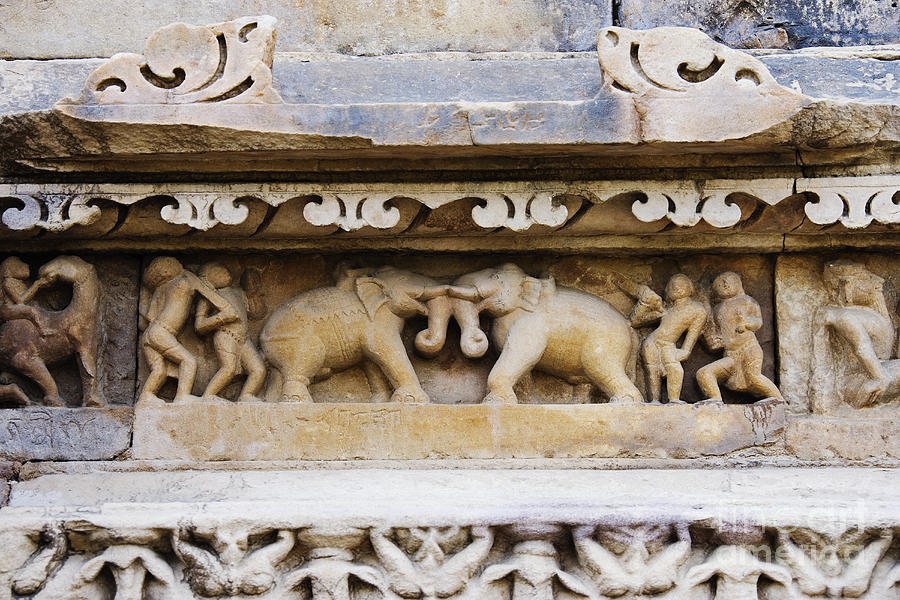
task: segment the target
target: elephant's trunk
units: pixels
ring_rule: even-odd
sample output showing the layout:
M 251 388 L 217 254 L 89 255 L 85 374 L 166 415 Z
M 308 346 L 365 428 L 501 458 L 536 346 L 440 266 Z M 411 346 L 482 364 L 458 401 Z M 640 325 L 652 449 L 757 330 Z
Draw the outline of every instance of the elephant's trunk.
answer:
M 453 314 L 461 329 L 460 346 L 464 355 L 469 358 L 479 358 L 487 352 L 489 344 L 486 334 L 480 327 L 479 313 L 475 303 L 465 299 L 453 298 L 452 302 Z
M 428 328 L 419 332 L 416 337 L 415 344 L 417 350 L 427 357 L 435 356 L 444 347 L 449 319 L 452 313 L 451 299 L 444 294 L 431 299 L 426 304 L 428 311 Z

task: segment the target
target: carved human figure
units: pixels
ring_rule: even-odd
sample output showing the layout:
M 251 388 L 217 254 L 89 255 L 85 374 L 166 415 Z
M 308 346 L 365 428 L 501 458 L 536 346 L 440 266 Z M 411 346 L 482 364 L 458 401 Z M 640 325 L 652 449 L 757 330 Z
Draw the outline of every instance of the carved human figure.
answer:
M 681 363 L 689 357 L 707 321 L 709 315 L 703 304 L 692 299 L 693 285 L 689 278 L 681 273 L 671 277 L 666 287 L 666 299 L 668 303 L 657 327 L 643 342 L 642 353 L 648 376 L 650 394 L 652 402 L 659 402 L 660 396 L 661 379 L 666 378 L 667 395 L 669 403 L 680 403 L 684 372 Z M 680 349 L 677 345 L 683 335 L 683 341 Z
M 464 589 L 471 578 L 487 557 L 493 544 L 493 533 L 488 527 L 471 527 L 471 532 L 457 527 L 441 528 L 435 527 L 391 530 L 383 529 L 373 530 L 370 535 L 372 545 L 386 572 L 390 588 L 402 598 L 422 598 L 428 600 L 450 597 Z
M 141 401 L 153 401 L 168 376 L 168 363 L 177 365 L 177 387 L 175 397 L 176 402 L 186 401 L 191 394 L 197 369 L 197 358 L 179 342 L 177 336 L 187 322 L 196 297 L 201 296 L 226 317 L 235 315 L 236 310 L 211 285 L 185 269 L 177 259 L 170 257 L 159 257 L 150 262 L 144 273 L 143 283 L 151 295 L 146 313 L 140 316 L 146 327 L 141 337 L 141 346 L 150 370 L 144 383 L 140 397 Z
M 811 384 L 811 405 L 814 412 L 821 413 L 833 412 L 843 402 L 857 408 L 900 399 L 900 360 L 890 360 L 894 344 L 894 329 L 886 304 L 883 291 L 884 280 L 858 263 L 843 261 L 827 263 L 823 271 L 823 278 L 830 302 L 818 311 L 814 321 L 818 327 L 813 339 L 814 365 Z
M 14 593 L 21 596 L 30 596 L 41 590 L 48 579 L 61 565 L 69 549 L 68 539 L 61 523 L 49 523 L 38 535 L 38 548 L 12 576 L 11 588 Z
M 339 269 L 336 286 L 306 291 L 278 307 L 267 320 L 260 334 L 260 344 L 267 359 L 282 376 L 282 401 L 313 402 L 308 387 L 313 380 L 359 364 L 365 369 L 375 398 L 381 400 L 388 385 L 393 389 L 391 401 L 425 403 L 429 400 L 420 383 L 404 347 L 401 335 L 405 320 L 416 315 L 428 315 L 430 328 L 416 337 L 416 348 L 432 350 L 430 332 L 438 329 L 431 320 L 439 319 L 445 324 L 448 312 L 447 287 L 421 275 L 391 267 L 382 267 L 377 269 Z
M 553 277 L 541 279 L 531 277 L 515 264 L 505 264 L 498 267 L 467 274 L 457 279 L 450 289 L 454 315 L 461 328 L 461 349 L 467 357 L 481 357 L 488 349 L 487 337 L 480 328 L 479 313 L 484 312 L 493 317 L 491 337 L 501 354 L 488 375 L 488 392 L 485 403 L 514 404 L 518 401 L 513 386 L 526 374 L 535 369 L 563 378 L 572 384 L 593 383 L 615 403 L 642 402 L 641 394 L 628 375 L 635 365 L 638 343 L 636 334 L 624 316 L 603 299 L 583 291 L 556 286 Z
M 21 278 L 15 275 L 24 273 L 22 266 L 15 263 L 7 264 L 15 274 L 4 282 L 4 294 L 8 299 L 18 295 L 18 303 L 0 305 L 0 370 L 10 369 L 30 378 L 42 389 L 44 396 L 43 403 L 50 406 L 65 406 L 57 385 L 47 367 L 75 357 L 81 378 L 82 388 L 82 405 L 87 406 L 105 406 L 98 376 L 98 359 L 102 334 L 99 316 L 101 301 L 100 282 L 95 268 L 80 258 L 69 256 L 60 256 L 43 265 L 39 270 L 38 277 L 25 292 L 21 293 Z M 60 311 L 49 311 L 27 304 L 39 290 L 58 282 L 72 285 L 72 298 L 68 305 Z M 20 400 L 25 395 L 8 388 L 0 389 L 0 393 Z
M 790 572 L 783 566 L 758 558 L 754 550 L 761 547 L 768 548 L 765 544 L 765 530 L 761 527 L 746 526 L 737 528 L 725 527 L 717 532 L 717 542 L 723 544 L 717 547 L 702 563 L 691 568 L 686 575 L 684 581 L 685 585 L 692 587 L 710 582 L 714 582 L 715 600 L 757 600 L 759 580 L 763 577 L 786 586 L 790 586 L 792 579 Z
M 115 584 L 115 595 L 113 600 L 143 600 L 145 583 L 148 574 L 165 586 L 171 586 L 174 582 L 173 570 L 165 560 L 149 548 L 133 545 L 118 545 L 109 547 L 99 555 L 86 562 L 79 573 L 80 580 L 85 583 L 95 580 L 106 566 L 110 568 Z
M 598 533 L 601 543 L 594 539 L 595 526 L 579 526 L 572 531 L 579 562 L 591 577 L 599 592 L 606 597 L 616 597 L 628 594 L 659 594 L 673 588 L 678 578 L 678 571 L 690 555 L 691 539 L 687 524 L 677 524 L 674 529 L 678 541 L 667 543 L 674 527 L 653 525 L 610 528 L 601 528 Z
M 26 300 L 26 294 L 29 286 L 27 280 L 30 275 L 30 269 L 28 265 L 16 257 L 7 257 L 0 265 L 0 307 L 9 304 L 24 304 Z M 18 385 L 12 383 L 0 385 L 0 400 L 20 405 L 26 405 L 30 402 L 27 396 Z
M 839 536 L 829 536 L 806 529 L 790 529 L 783 528 L 778 530 L 778 550 L 775 556 L 790 569 L 800 591 L 811 596 L 825 595 L 830 598 L 859 598 L 868 590 L 875 566 L 885 554 L 893 538 L 892 532 L 886 528 L 873 536 L 866 531 L 850 530 Z
M 724 357 L 699 369 L 696 376 L 699 387 L 709 402 L 722 403 L 722 397 L 719 383 L 724 381 L 726 387 L 736 391 L 747 392 L 764 398 L 773 397 L 783 401 L 782 395 L 774 383 L 762 374 L 763 352 L 755 334 L 762 326 L 761 310 L 758 303 L 744 292 L 740 276 L 733 272 L 725 272 L 716 277 L 713 283 L 713 289 L 719 301 L 713 312 L 717 333 L 708 341 L 711 349 L 723 349 Z
M 191 542 L 196 532 L 183 526 L 172 533 L 172 544 L 175 552 L 185 565 L 186 578 L 193 592 L 205 597 L 242 594 L 247 595 L 257 595 L 265 593 L 273 587 L 276 581 L 275 566 L 283 560 L 295 545 L 293 531 L 279 530 L 275 542 L 250 551 L 250 532 L 240 526 L 232 529 L 220 527 L 207 540 L 215 552 L 211 552 Z
M 554 584 L 558 584 L 576 594 L 590 598 L 591 593 L 587 585 L 576 576 L 566 572 L 559 565 L 557 552 L 553 544 L 547 541 L 530 540 L 516 544 L 513 549 L 513 557 L 504 563 L 492 565 L 485 569 L 481 579 L 486 584 L 492 584 L 512 576 L 512 585 L 511 600 L 555 600 Z
M 240 287 L 232 286 L 232 275 L 223 264 L 212 262 L 201 266 L 199 277 L 216 290 L 229 305 L 231 310 L 217 310 L 204 296 L 199 298 L 195 313 L 195 330 L 200 335 L 211 334 L 219 365 L 218 369 L 206 386 L 203 397 L 215 397 L 234 377 L 242 372 L 246 374 L 245 382 L 238 396 L 239 401 L 254 401 L 266 379 L 266 370 L 262 357 L 248 336 L 248 317 L 259 318 L 264 314 L 248 312 L 250 307 L 265 310 L 259 302 L 249 305 L 245 291 Z
M 355 560 L 353 551 L 362 541 L 366 534 L 365 530 L 352 527 L 311 527 L 298 532 L 298 540 L 311 548 L 307 554 L 307 562 L 286 576 L 284 584 L 289 589 L 293 589 L 308 581 L 312 600 L 351 600 L 350 582 L 351 578 L 384 592 L 384 577 L 378 569 L 361 563 Z

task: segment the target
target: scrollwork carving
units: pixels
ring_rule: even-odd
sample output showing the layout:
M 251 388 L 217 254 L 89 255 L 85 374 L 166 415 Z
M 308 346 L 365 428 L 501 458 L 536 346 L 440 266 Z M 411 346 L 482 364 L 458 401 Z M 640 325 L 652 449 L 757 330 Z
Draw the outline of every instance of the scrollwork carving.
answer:
M 871 177 L 853 177 L 810 179 L 798 179 L 797 192 L 808 192 L 814 194 L 818 200 L 805 204 L 805 213 L 812 222 L 821 225 L 827 225 L 838 223 L 849 229 L 857 229 L 867 227 L 874 221 L 883 224 L 893 224 L 900 223 L 900 176 L 875 176 Z
M 89 225 L 99 218 L 101 209 L 88 203 L 93 199 L 90 195 L 41 194 L 34 196 L 25 193 L 0 197 L 0 201 L 9 197 L 22 203 L 23 207 L 12 207 L 5 210 L 0 218 L 4 225 L 15 231 L 28 230 L 36 227 L 53 232 L 65 231 L 75 225 Z
M 61 523 L 48 523 L 44 529 L 37 535 L 38 548 L 12 576 L 11 589 L 16 595 L 29 596 L 35 594 L 43 588 L 46 582 L 59 568 L 69 551 L 69 547 L 67 535 Z
M 149 548 L 133 545 L 110 546 L 100 554 L 87 562 L 82 568 L 79 574 L 80 579 L 86 583 L 96 580 L 104 568 L 108 567 L 112 573 L 115 587 L 114 600 L 141 600 L 144 596 L 144 585 L 148 575 L 167 587 L 174 583 L 174 575 L 170 566 L 165 560 Z
M 197 230 L 206 231 L 220 223 L 228 225 L 237 225 L 244 222 L 249 214 L 249 208 L 244 204 L 236 203 L 235 198 L 197 194 L 185 194 L 172 197 L 174 204 L 164 205 L 160 211 L 160 216 L 169 223 L 187 225 Z
M 386 204 L 396 195 L 387 193 L 339 193 L 321 193 L 321 203 L 311 202 L 304 206 L 303 215 L 311 224 L 319 226 L 336 225 L 345 231 L 353 231 L 369 226 L 379 229 L 388 229 L 395 226 L 400 220 L 400 209 Z
M 564 224 L 568 218 L 568 209 L 563 205 L 556 203 L 552 192 L 514 193 L 510 192 L 499 194 L 481 194 L 479 198 L 485 202 L 485 206 L 475 206 L 472 210 L 472 217 L 474 222 L 482 228 L 495 228 L 504 227 L 514 231 L 525 231 L 535 224 L 556 227 Z
M 513 549 L 513 557 L 508 562 L 492 565 L 486 568 L 482 576 L 482 581 L 487 584 L 493 584 L 512 576 L 511 600 L 555 600 L 554 584 L 557 583 L 575 594 L 588 598 L 592 596 L 589 588 L 576 576 L 563 570 L 558 563 L 558 552 L 551 542 L 537 540 L 531 540 L 517 543 Z
M 268 16 L 243 18 L 207 26 L 195 26 L 178 23 L 166 26 L 153 33 L 147 41 L 143 55 L 123 53 L 114 56 L 90 75 L 78 101 L 64 100 L 64 104 L 125 104 L 254 103 L 282 103 L 281 98 L 272 86 L 271 70 L 275 40 L 275 19 Z

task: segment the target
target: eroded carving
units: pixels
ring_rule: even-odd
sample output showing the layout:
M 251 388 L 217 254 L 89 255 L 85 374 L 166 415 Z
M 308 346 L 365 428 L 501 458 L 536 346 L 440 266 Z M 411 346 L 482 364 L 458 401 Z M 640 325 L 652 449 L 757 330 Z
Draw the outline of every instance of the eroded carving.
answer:
M 281 98 L 272 86 L 271 70 L 275 41 L 275 18 L 260 15 L 206 26 L 195 26 L 178 23 L 166 26 L 153 33 L 147 41 L 143 55 L 125 53 L 117 54 L 90 75 L 78 101 L 64 100 L 62 104 L 176 104 L 225 102 L 242 104 L 257 103 L 281 103 Z
M 69 547 L 67 535 L 61 523 L 50 523 L 37 535 L 38 548 L 12 576 L 11 589 L 16 594 L 25 596 L 34 594 L 41 590 L 51 575 L 57 571 L 68 553 Z
M 697 382 L 708 401 L 723 402 L 719 385 L 722 381 L 728 389 L 750 393 L 763 398 L 784 399 L 774 383 L 762 374 L 763 352 L 755 334 L 762 326 L 761 310 L 758 303 L 744 292 L 740 275 L 733 272 L 726 272 L 717 276 L 713 283 L 713 289 L 719 301 L 713 311 L 715 330 L 707 336 L 707 342 L 711 349 L 723 349 L 724 357 L 698 370 L 696 377 Z
M 565 379 L 574 384 L 593 383 L 613 402 L 642 402 L 642 396 L 626 371 L 634 369 L 638 347 L 637 335 L 623 316 L 605 300 L 583 291 L 556 286 L 553 277 L 540 279 L 529 276 L 514 263 L 467 274 L 457 279 L 449 292 L 453 299 L 453 313 L 462 330 L 460 346 L 467 357 L 480 357 L 488 350 L 488 340 L 479 323 L 479 313 L 484 312 L 493 317 L 491 337 L 501 354 L 488 376 L 489 392 L 484 401 L 488 403 L 515 404 L 518 400 L 512 386 L 534 368 Z
M 337 274 L 337 286 L 306 291 L 276 309 L 268 319 L 260 334 L 260 344 L 268 360 L 282 377 L 282 401 L 313 402 L 307 386 L 316 378 L 362 363 L 368 377 L 374 401 L 383 401 L 391 388 L 391 401 L 424 403 L 429 401 L 409 360 L 400 336 L 405 320 L 416 315 L 429 315 L 429 329 L 417 335 L 416 346 L 428 352 L 433 347 L 431 331 L 440 331 L 441 340 L 449 311 L 446 287 L 424 276 L 391 267 L 375 269 L 350 269 L 342 266 Z
M 616 528 L 601 528 L 597 533 L 599 542 L 594 539 L 596 526 L 578 526 L 573 531 L 573 538 L 580 563 L 590 575 L 600 594 L 606 597 L 618 597 L 627 594 L 660 594 L 674 587 L 678 577 L 679 568 L 685 563 L 690 553 L 691 539 L 687 524 L 679 524 L 673 527 L 661 525 L 640 525 Z M 676 542 L 668 543 L 674 530 L 677 537 Z
M 5 303 L 0 308 L 0 370 L 10 370 L 32 379 L 43 391 L 43 404 L 50 406 L 66 406 L 56 382 L 47 367 L 75 358 L 81 376 L 82 392 L 82 405 L 103 407 L 106 403 L 99 385 L 98 368 L 98 356 L 103 335 L 99 317 L 101 302 L 100 282 L 95 268 L 80 258 L 69 256 L 59 256 L 39 268 L 38 277 L 27 289 L 22 289 L 29 274 L 27 266 L 15 257 L 8 258 L 0 266 Z M 60 311 L 47 310 L 29 303 L 40 290 L 57 283 L 71 286 L 73 296 L 67 306 Z M 15 384 L 0 385 L 0 398 L 19 404 L 29 404 L 26 394 Z
M 312 600 L 351 600 L 350 580 L 354 579 L 383 592 L 385 587 L 383 574 L 376 568 L 355 561 L 353 550 L 361 544 L 367 533 L 364 529 L 349 527 L 312 527 L 300 531 L 297 536 L 299 541 L 312 548 L 307 554 L 307 562 L 299 569 L 288 574 L 285 579 L 285 586 L 292 590 L 308 581 Z
M 171 535 L 172 545 L 177 555 L 184 563 L 186 578 L 192 590 L 200 596 L 211 597 L 226 595 L 260 595 L 270 590 L 276 582 L 275 566 L 284 559 L 294 546 L 295 541 L 294 532 L 287 530 L 279 530 L 274 540 L 255 549 L 251 546 L 251 533 L 246 527 L 236 526 L 232 528 L 221 527 L 206 535 L 190 527 L 182 527 Z M 198 537 L 206 541 L 215 552 L 209 551 L 191 541 Z
M 779 529 L 778 534 L 779 549 L 776 555 L 790 570 L 801 592 L 811 596 L 827 595 L 832 598 L 859 598 L 868 590 L 875 566 L 884 555 L 894 537 L 890 530 L 882 530 L 873 535 L 866 531 L 850 530 L 836 536 L 821 533 L 805 528 Z
M 486 558 L 493 544 L 493 533 L 489 527 L 476 526 L 469 530 L 458 527 L 439 528 L 435 527 L 387 530 L 377 529 L 372 531 L 370 537 L 371 543 L 387 574 L 390 589 L 403 598 L 447 598 L 463 590 Z
M 891 360 L 895 339 L 895 331 L 886 304 L 883 290 L 884 279 L 868 270 L 861 264 L 845 261 L 836 261 L 826 264 L 823 270 L 823 279 L 828 295 L 828 305 L 821 307 L 815 315 L 816 330 L 813 339 L 813 370 L 810 386 L 810 399 L 812 411 L 819 413 L 835 412 L 843 404 L 859 408 L 900 400 L 900 360 Z
M 168 563 L 151 549 L 135 545 L 110 546 L 100 554 L 85 563 L 79 574 L 81 581 L 87 583 L 97 579 L 104 567 L 108 567 L 112 573 L 115 586 L 114 600 L 141 600 L 144 596 L 145 581 L 149 575 L 168 588 L 174 581 L 174 575 Z
M 482 580 L 487 584 L 499 582 L 511 576 L 512 580 L 511 600 L 555 600 L 554 583 L 557 583 L 574 593 L 586 597 L 592 596 L 590 590 L 578 577 L 563 570 L 559 565 L 557 549 L 549 541 L 529 540 L 517 544 L 512 548 L 513 555 L 509 561 L 487 567 L 482 576 Z

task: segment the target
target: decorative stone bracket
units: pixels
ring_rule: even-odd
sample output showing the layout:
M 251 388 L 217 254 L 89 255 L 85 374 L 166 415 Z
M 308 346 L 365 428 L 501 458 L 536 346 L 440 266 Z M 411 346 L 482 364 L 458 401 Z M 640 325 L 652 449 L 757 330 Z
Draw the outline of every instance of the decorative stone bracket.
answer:
M 0 199 L 15 203 L 2 213 L 2 223 L 11 230 L 44 229 L 53 232 L 65 231 L 75 225 L 90 225 L 101 216 L 100 200 L 129 207 L 154 198 L 168 201 L 159 213 L 162 221 L 204 231 L 219 225 L 239 225 L 249 217 L 247 201 L 255 200 L 277 208 L 292 200 L 307 199 L 301 214 L 307 223 L 319 227 L 335 226 L 349 233 L 367 227 L 384 230 L 412 220 L 414 214 L 400 214 L 416 204 L 432 210 L 469 198 L 477 203 L 469 213 L 474 226 L 483 229 L 505 228 L 519 233 L 537 225 L 555 228 L 568 224 L 579 208 L 565 199 L 580 199 L 581 204 L 602 204 L 618 196 L 636 195 L 630 211 L 639 222 L 651 222 L 666 219 L 678 227 L 692 227 L 704 222 L 716 228 L 730 228 L 748 217 L 731 198 L 738 195 L 753 198 L 766 205 L 775 206 L 795 193 L 815 194 L 817 201 L 806 203 L 805 212 L 812 222 L 822 225 L 839 224 L 851 229 L 865 228 L 873 221 L 883 224 L 900 223 L 900 175 L 792 180 L 786 179 L 671 181 L 599 181 L 575 183 L 550 182 L 538 184 L 497 183 L 491 184 L 374 184 L 369 186 L 300 184 L 223 186 L 174 184 L 147 185 L 11 184 L 0 185 Z M 408 204 L 397 204 L 401 198 L 415 201 Z

